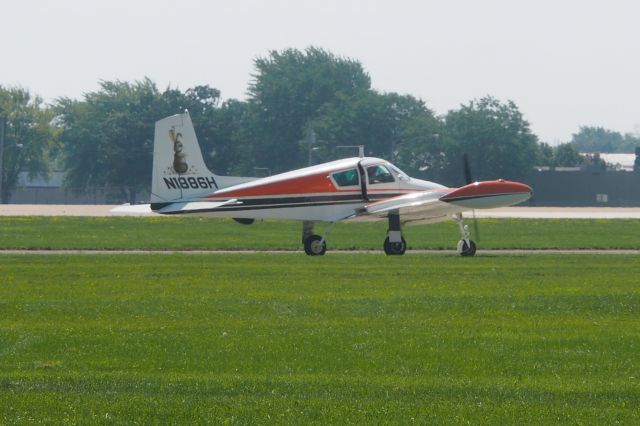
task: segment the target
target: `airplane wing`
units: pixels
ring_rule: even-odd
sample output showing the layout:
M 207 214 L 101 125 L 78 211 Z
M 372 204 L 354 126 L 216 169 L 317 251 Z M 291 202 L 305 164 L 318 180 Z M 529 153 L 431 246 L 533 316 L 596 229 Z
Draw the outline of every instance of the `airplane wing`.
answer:
M 531 197 L 532 191 L 530 187 L 520 183 L 502 180 L 477 182 L 458 188 L 440 188 L 431 190 L 417 191 L 367 204 L 346 219 L 374 216 L 380 218 L 385 216 L 391 211 L 398 211 L 405 222 L 432 222 L 442 220 L 453 214 L 474 209 L 482 209 L 500 207 L 512 205 L 525 201 Z
M 441 201 L 441 197 L 445 196 L 450 190 L 439 190 L 419 191 L 385 199 L 367 204 L 353 214 L 343 219 L 358 221 L 363 220 L 381 219 L 386 217 L 390 211 L 398 210 L 404 222 L 409 222 L 431 223 L 446 220 L 452 214 L 466 210 L 466 208 Z

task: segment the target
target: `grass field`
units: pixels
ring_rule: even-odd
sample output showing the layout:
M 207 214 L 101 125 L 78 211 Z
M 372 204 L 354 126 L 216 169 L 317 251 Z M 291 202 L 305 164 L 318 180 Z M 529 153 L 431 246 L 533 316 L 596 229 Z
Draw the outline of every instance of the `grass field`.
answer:
M 297 254 L 208 254 L 0 256 L 0 424 L 240 423 L 395 424 L 427 423 L 476 424 L 640 424 L 640 264 L 636 255 L 482 256 L 467 260 L 454 255 L 411 255 L 390 258 L 380 254 L 331 254 L 317 259 Z
M 300 222 L 262 221 L 249 226 L 238 224 L 229 219 L 186 217 L 157 217 L 147 218 L 125 217 L 93 218 L 53 217 L 0 217 L 0 248 L 45 249 L 268 249 L 302 250 Z M 576 248 L 580 249 L 617 248 L 636 249 L 640 247 L 640 220 L 547 220 L 485 219 L 479 221 L 480 232 L 479 248 L 491 249 L 500 248 Z M 387 227 L 386 221 L 365 223 L 338 223 L 328 238 L 328 249 L 370 249 L 381 250 Z M 456 224 L 451 221 L 430 225 L 407 226 L 404 231 L 410 249 L 454 249 L 459 239 L 459 232 Z M 323 225 L 318 225 L 317 233 L 322 233 Z

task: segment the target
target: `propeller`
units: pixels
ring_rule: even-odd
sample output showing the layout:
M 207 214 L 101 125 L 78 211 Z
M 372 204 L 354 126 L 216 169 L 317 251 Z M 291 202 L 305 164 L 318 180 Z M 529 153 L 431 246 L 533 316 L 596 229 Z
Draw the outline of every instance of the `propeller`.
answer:
M 469 160 L 467 153 L 463 153 L 463 167 L 464 171 L 465 185 L 468 185 L 474 182 L 473 181 Z M 475 237 L 478 242 L 480 241 L 480 237 L 479 232 L 478 223 L 476 218 L 475 209 L 472 209 L 474 232 Z
M 465 180 L 465 185 L 467 185 L 473 182 L 468 156 L 465 152 L 463 155 L 464 174 Z
M 472 212 L 474 229 L 475 239 L 476 237 L 476 242 L 480 242 L 480 238 L 479 231 L 478 222 L 476 218 L 475 209 L 473 209 Z

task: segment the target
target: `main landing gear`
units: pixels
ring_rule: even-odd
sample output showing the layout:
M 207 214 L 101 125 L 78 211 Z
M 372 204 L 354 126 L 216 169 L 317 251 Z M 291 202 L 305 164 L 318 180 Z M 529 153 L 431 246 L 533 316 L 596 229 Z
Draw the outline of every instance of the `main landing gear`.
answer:
M 314 234 L 314 222 L 310 221 L 303 221 L 303 230 L 302 241 L 304 245 L 305 253 L 310 256 L 320 256 L 326 254 L 326 244 L 325 237 Z
M 398 211 L 393 211 L 388 214 L 388 228 L 387 235 L 383 244 L 383 248 L 386 255 L 402 255 L 406 252 L 407 244 L 402 234 L 401 227 L 400 216 Z M 326 240 L 332 228 L 332 225 L 326 230 L 323 236 L 318 235 L 314 233 L 314 221 L 303 221 L 302 240 L 304 247 L 305 253 L 310 256 L 320 256 L 325 254 L 327 249 Z M 468 226 L 464 224 L 462 215 L 458 213 L 452 217 L 458 224 L 462 236 L 457 245 L 457 250 L 460 255 L 464 257 L 470 257 L 475 255 L 476 251 L 476 243 L 470 239 L 470 235 Z
M 305 238 L 304 245 L 305 253 L 310 256 L 323 255 L 326 253 L 326 242 L 322 236 L 316 235 L 312 235 L 306 239 Z
M 464 257 L 470 257 L 475 255 L 476 251 L 476 243 L 470 239 L 469 228 L 463 222 L 462 214 L 458 213 L 453 216 L 453 218 L 458 224 L 461 234 L 461 238 L 457 245 L 457 250 L 460 255 Z
M 407 244 L 401 232 L 400 216 L 398 211 L 393 211 L 388 214 L 389 227 L 383 247 L 386 255 L 403 255 L 406 250 Z M 470 239 L 469 228 L 463 222 L 462 214 L 457 214 L 452 217 L 458 223 L 461 234 L 461 238 L 457 246 L 457 250 L 460 255 L 464 257 L 470 257 L 475 255 L 476 251 L 476 243 Z
M 383 245 L 384 251 L 386 255 L 402 255 L 405 253 L 407 245 L 405 240 L 401 232 L 401 226 L 399 212 L 397 211 L 391 211 L 388 216 L 388 229 L 386 238 Z

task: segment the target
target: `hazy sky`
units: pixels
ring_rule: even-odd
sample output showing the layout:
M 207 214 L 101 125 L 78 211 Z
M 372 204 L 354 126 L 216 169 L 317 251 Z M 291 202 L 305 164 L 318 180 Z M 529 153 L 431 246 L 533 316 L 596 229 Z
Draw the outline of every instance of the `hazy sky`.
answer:
M 104 1 L 71 0 L 5 1 L 0 7 L 0 39 L 2 43 L 0 66 L 0 85 L 25 87 L 49 100 L 62 96 L 80 98 L 83 93 L 96 90 L 100 79 L 133 81 L 148 76 L 163 88 L 168 84 L 184 89 L 204 83 L 220 89 L 224 98 L 244 98 L 253 70 L 253 58 L 290 47 L 303 49 L 311 44 L 360 61 L 372 78 L 372 86 L 379 91 L 406 93 L 422 98 L 439 115 L 474 98 L 490 94 L 502 100 L 514 100 L 541 139 L 553 143 L 567 141 L 580 125 L 599 125 L 622 132 L 640 131 L 640 2 L 616 0 L 599 1 L 583 0 L 475 0 L 443 1 L 255 0 L 211 1 L 116 0 Z

